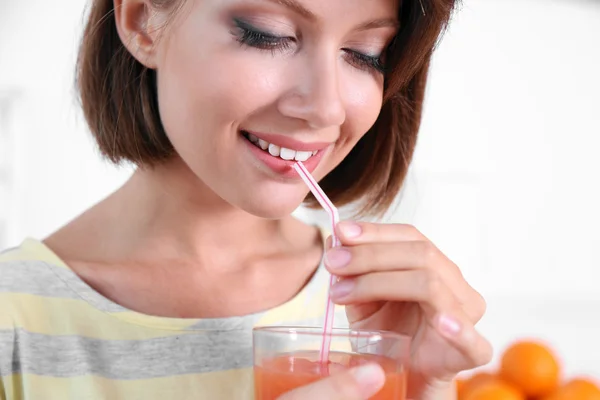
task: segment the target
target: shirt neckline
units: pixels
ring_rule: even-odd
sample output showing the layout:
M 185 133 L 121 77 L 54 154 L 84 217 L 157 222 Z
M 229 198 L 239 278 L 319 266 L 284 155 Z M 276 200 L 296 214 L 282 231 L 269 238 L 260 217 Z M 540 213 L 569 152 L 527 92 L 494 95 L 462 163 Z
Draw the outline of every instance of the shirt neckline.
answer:
M 26 238 L 21 245 L 22 249 L 35 260 L 41 261 L 54 271 L 58 278 L 73 292 L 80 298 L 93 307 L 125 322 L 156 329 L 193 331 L 206 330 L 230 330 L 243 329 L 258 322 L 266 315 L 271 313 L 280 314 L 299 303 L 304 301 L 307 292 L 314 292 L 309 289 L 324 282 L 329 282 L 323 275 L 328 273 L 323 266 L 322 260 L 308 282 L 294 297 L 276 307 L 266 310 L 239 316 L 212 318 L 184 318 L 155 316 L 128 309 L 104 296 L 89 285 L 82 279 L 55 253 L 42 241 L 32 238 Z M 328 231 L 319 227 L 321 237 L 324 247 Z M 56 267 L 60 268 L 60 272 L 56 271 Z

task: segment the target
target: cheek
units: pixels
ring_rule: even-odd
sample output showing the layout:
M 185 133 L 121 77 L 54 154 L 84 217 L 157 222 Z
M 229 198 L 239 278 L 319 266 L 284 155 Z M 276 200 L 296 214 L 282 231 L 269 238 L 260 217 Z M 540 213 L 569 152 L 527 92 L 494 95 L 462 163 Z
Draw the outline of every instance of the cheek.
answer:
M 175 120 L 201 127 L 212 132 L 219 132 L 246 119 L 268 105 L 274 103 L 280 94 L 279 90 L 284 79 L 282 69 L 276 65 L 270 57 L 252 50 L 244 50 L 234 43 L 231 37 L 227 45 L 207 40 L 202 42 L 194 41 L 190 43 L 182 40 L 172 44 L 162 69 L 161 100 L 165 105 L 165 111 L 176 115 Z
M 345 133 L 352 137 L 348 138 L 354 145 L 373 125 L 376 121 L 381 111 L 383 95 L 383 83 L 371 76 L 364 75 L 368 77 L 361 77 L 353 82 L 347 84 L 346 98 L 347 116 L 346 124 L 349 131 Z
M 354 73 L 343 81 L 341 86 L 344 90 L 343 94 L 346 111 L 346 119 L 344 124 L 341 128 L 340 139 L 334 149 L 328 169 L 328 171 L 323 171 L 323 176 L 337 166 L 350 152 L 357 143 L 375 123 L 381 111 L 383 94 L 383 84 L 367 74 L 359 76 Z

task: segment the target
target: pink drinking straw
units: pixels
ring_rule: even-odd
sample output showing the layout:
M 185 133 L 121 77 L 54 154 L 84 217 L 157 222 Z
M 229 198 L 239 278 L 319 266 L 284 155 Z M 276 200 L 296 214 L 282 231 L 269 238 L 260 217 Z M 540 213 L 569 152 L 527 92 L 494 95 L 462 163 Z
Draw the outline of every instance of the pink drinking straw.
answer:
M 339 214 L 337 209 L 326 195 L 321 188 L 302 163 L 299 161 L 292 165 L 309 188 L 314 196 L 322 207 L 327 211 L 330 217 L 332 228 L 332 247 L 340 246 L 339 240 L 335 234 L 335 228 L 339 221 Z M 329 359 L 329 355 L 334 316 L 334 302 L 331 300 L 330 289 L 328 293 L 323 336 L 320 354 L 320 360 L 322 365 L 326 365 Z M 335 283 L 336 279 L 334 275 L 330 276 L 330 288 Z

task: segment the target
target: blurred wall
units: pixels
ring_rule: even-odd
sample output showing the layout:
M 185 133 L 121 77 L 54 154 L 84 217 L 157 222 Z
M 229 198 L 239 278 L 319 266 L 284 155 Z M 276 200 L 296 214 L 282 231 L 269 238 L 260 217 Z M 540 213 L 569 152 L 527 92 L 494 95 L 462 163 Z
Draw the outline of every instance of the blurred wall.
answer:
M 0 100 L 10 112 L 3 118 L 4 132 L 4 157 L 10 157 L 10 172 L 5 173 L 3 196 L 0 200 L 0 209 L 9 209 L 9 222 L 4 234 L 4 246 L 18 244 L 24 236 L 43 237 L 102 197 L 126 179 L 130 172 L 107 165 L 100 160 L 80 113 L 74 93 L 74 76 L 76 52 L 84 18 L 83 13 L 87 2 L 80 0 L 64 0 L 59 3 L 40 0 L 4 2 L 0 7 Z

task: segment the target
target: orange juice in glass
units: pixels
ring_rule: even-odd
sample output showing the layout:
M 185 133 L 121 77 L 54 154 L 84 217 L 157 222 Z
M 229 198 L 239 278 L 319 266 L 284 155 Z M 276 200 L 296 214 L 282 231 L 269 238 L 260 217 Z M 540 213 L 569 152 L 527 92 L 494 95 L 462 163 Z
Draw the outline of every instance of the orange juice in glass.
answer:
M 387 375 L 384 387 L 369 400 L 406 400 L 407 367 L 409 359 L 410 338 L 399 334 L 385 331 L 368 331 L 345 329 L 332 329 L 330 351 L 326 364 L 320 361 L 320 353 L 323 331 L 323 327 L 256 327 L 253 332 L 254 366 L 255 400 L 276 400 L 279 396 L 292 390 L 349 368 L 366 363 L 375 362 L 381 366 Z

